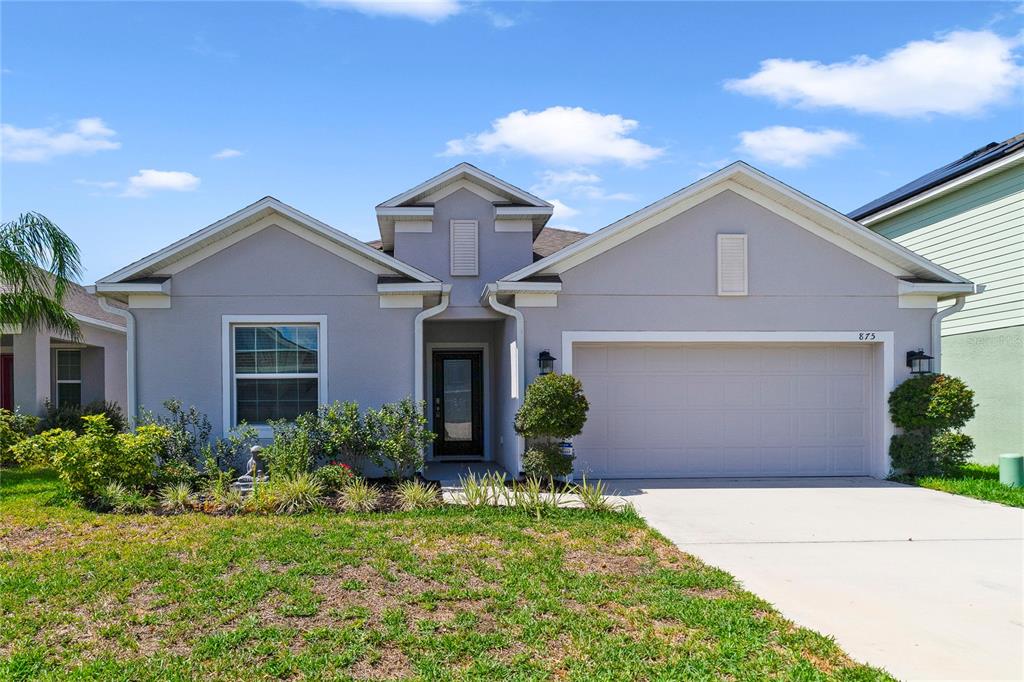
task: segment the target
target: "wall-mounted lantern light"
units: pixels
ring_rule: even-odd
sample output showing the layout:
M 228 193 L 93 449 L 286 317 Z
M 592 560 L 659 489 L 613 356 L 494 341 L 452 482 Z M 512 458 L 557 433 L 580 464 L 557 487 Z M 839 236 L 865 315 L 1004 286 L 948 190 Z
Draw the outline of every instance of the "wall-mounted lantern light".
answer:
M 542 375 L 551 374 L 554 370 L 554 364 L 557 359 L 550 354 L 549 350 L 545 349 L 538 356 L 538 362 L 540 374 Z
M 911 374 L 918 375 L 927 374 L 931 372 L 931 361 L 933 357 L 925 353 L 922 348 L 915 351 L 907 351 L 906 364 L 911 370 Z

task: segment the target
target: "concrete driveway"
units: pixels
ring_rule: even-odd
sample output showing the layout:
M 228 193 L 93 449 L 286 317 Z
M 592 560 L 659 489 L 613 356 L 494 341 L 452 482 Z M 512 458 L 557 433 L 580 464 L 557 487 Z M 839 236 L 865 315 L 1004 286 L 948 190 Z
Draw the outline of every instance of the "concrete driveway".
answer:
M 833 636 L 853 658 L 884 668 L 900 679 L 953 679 L 957 680 L 1024 679 L 1024 510 L 884 481 L 862 478 L 741 480 L 717 479 L 608 481 L 609 487 L 630 500 L 650 523 L 683 550 L 733 574 L 748 589 L 776 605 L 783 614 L 799 624 Z

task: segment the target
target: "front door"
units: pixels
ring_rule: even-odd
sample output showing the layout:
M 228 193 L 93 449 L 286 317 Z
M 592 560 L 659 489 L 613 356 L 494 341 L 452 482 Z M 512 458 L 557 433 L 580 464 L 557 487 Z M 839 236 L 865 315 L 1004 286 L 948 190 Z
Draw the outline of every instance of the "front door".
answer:
M 434 457 L 480 458 L 484 455 L 483 442 L 483 424 L 482 351 L 478 350 L 462 351 L 433 351 L 433 431 L 437 434 L 433 447 Z
M 8 410 L 13 410 L 13 354 L 8 353 L 0 354 L 0 408 Z

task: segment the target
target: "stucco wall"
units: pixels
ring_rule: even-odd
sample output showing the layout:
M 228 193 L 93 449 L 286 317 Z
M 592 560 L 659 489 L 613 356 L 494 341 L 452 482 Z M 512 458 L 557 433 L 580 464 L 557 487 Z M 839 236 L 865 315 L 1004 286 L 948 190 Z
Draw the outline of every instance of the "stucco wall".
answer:
M 380 309 L 375 275 L 273 225 L 173 276 L 170 309 L 137 309 L 138 359 L 138 404 L 159 412 L 163 400 L 173 396 L 204 411 L 213 423 L 215 436 L 222 432 L 222 315 L 326 315 L 328 336 L 326 370 L 330 400 L 357 400 L 364 408 L 413 395 L 413 322 L 417 309 Z
M 495 232 L 495 208 L 491 202 L 466 189 L 460 189 L 435 203 L 431 233 L 396 233 L 395 238 L 395 257 L 444 281 L 452 283 L 450 308 L 479 307 L 479 298 L 483 285 L 532 263 L 532 234 L 528 232 Z M 450 276 L 450 220 L 478 220 L 479 277 Z

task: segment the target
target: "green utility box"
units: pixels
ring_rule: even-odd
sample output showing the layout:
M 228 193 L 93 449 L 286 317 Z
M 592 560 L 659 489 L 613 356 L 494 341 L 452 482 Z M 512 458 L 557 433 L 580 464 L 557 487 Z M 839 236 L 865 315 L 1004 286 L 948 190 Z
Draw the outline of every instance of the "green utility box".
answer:
M 999 456 L 999 479 L 1001 484 L 1013 487 L 1024 487 L 1024 455 L 1020 454 L 1003 454 Z

